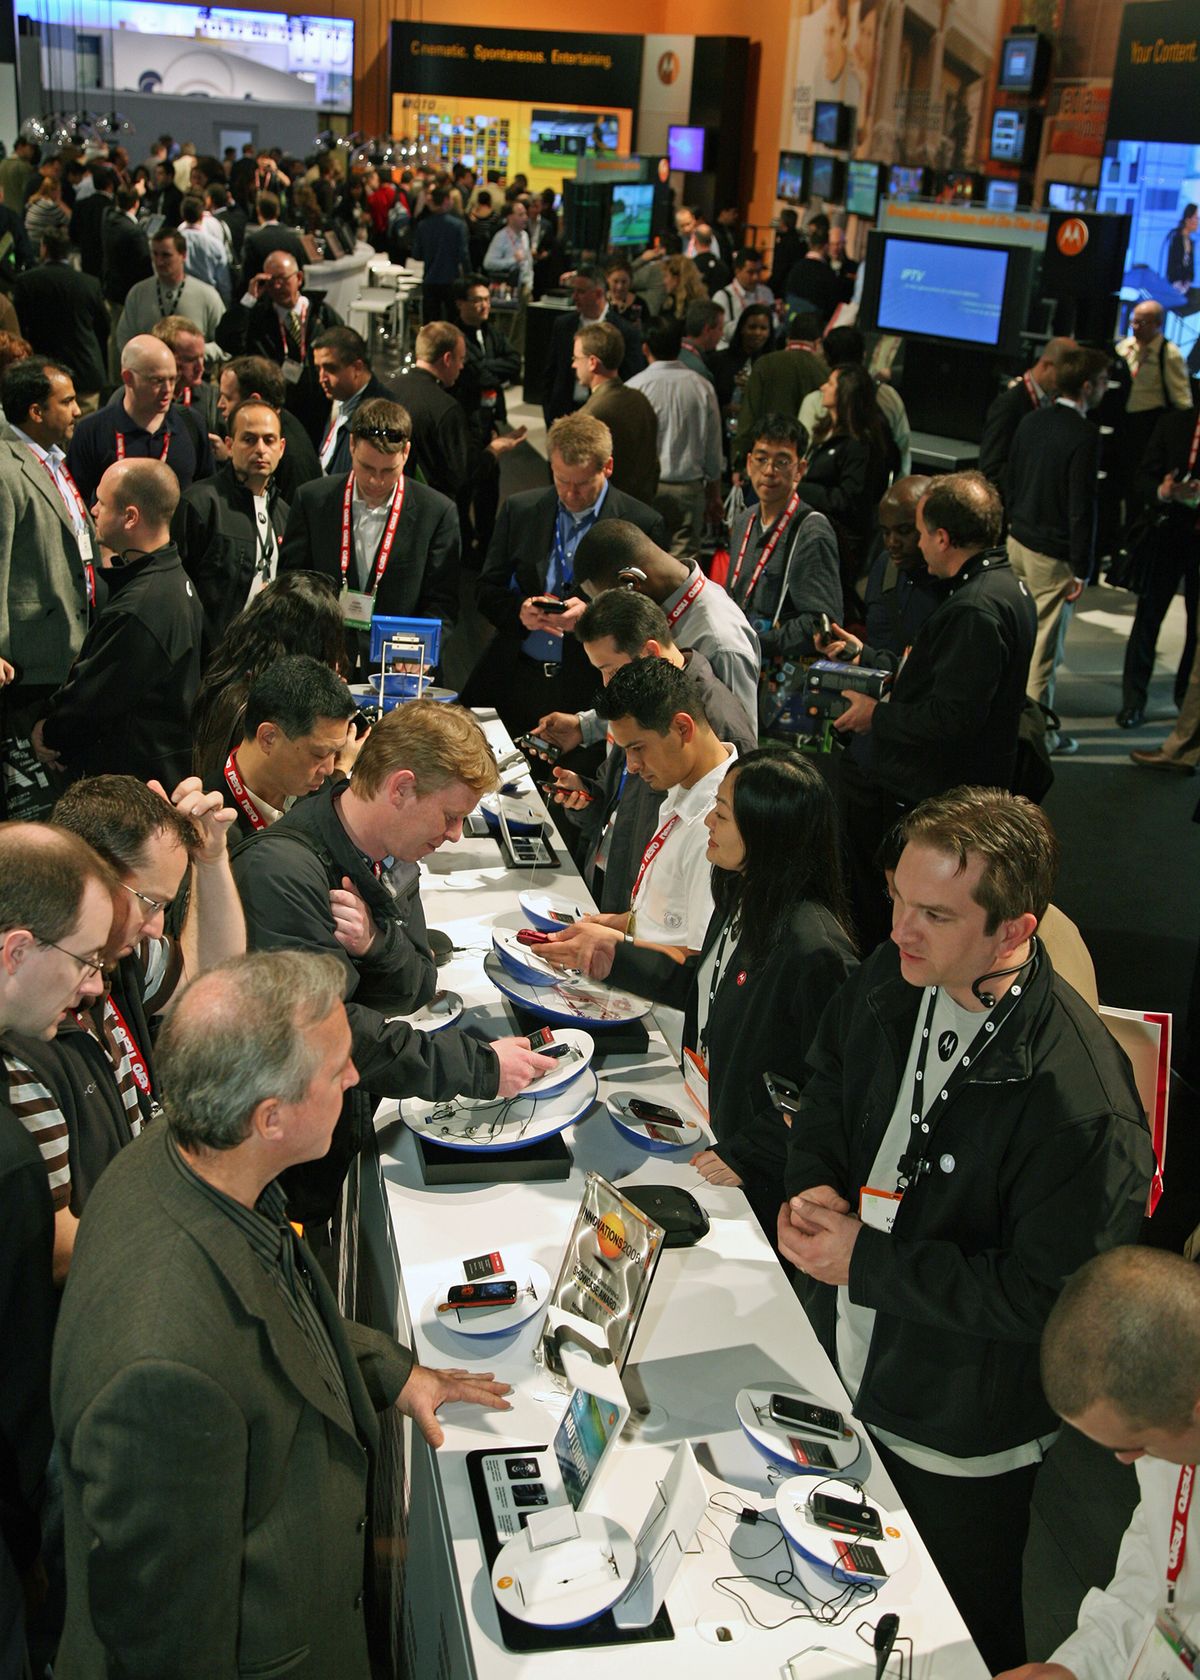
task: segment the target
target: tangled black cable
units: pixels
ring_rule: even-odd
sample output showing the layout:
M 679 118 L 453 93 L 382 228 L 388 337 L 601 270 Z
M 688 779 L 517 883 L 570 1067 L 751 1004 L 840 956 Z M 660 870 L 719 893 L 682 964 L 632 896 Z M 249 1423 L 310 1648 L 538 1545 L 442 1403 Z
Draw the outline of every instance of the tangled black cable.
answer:
M 777 1569 L 771 1578 L 744 1571 L 739 1575 L 716 1577 L 713 1582 L 714 1588 L 737 1603 L 752 1624 L 763 1631 L 775 1631 L 796 1620 L 810 1620 L 828 1627 L 839 1626 L 854 1609 L 872 1602 L 877 1595 L 878 1588 L 869 1582 L 850 1582 L 830 1599 L 821 1599 L 810 1593 L 796 1573 L 789 1548 L 787 1552 L 787 1568 Z M 713 1528 L 737 1562 L 760 1563 L 782 1544 L 787 1548 L 787 1537 L 779 1522 L 770 1514 L 748 1506 L 721 1503 L 721 1494 L 714 1494 L 707 1503 L 713 1510 L 736 1518 L 738 1525 L 763 1526 L 775 1530 L 775 1537 L 764 1550 L 748 1557 L 734 1550 L 732 1535 L 727 1539 L 713 1523 Z M 735 1586 L 742 1581 L 781 1590 L 795 1607 L 793 1613 L 774 1623 L 763 1622 Z M 794 1590 L 786 1591 L 794 1583 Z

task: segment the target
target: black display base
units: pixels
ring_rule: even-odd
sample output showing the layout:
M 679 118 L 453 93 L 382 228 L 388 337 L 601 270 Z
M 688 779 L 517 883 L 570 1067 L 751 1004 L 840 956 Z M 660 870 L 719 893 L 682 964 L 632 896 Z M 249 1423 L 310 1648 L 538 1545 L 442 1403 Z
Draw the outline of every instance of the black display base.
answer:
M 606 1055 L 634 1055 L 647 1053 L 649 1045 L 648 1031 L 639 1020 L 605 1027 L 590 1026 L 586 1029 L 595 1042 L 593 1061 L 599 1061 Z M 519 1034 L 527 1035 L 547 1026 L 552 1033 L 556 1028 L 516 1003 L 509 1001 L 517 1020 Z
M 561 1181 L 569 1177 L 574 1158 L 560 1135 L 556 1134 L 518 1149 L 499 1153 L 485 1151 L 473 1152 L 447 1148 L 419 1135 L 416 1139 L 422 1178 L 427 1185 L 458 1184 L 490 1184 L 506 1182 Z
M 517 1620 L 497 1604 L 496 1608 L 503 1644 L 510 1651 L 520 1654 L 674 1640 L 674 1630 L 665 1603 L 654 1621 L 645 1628 L 631 1629 L 618 1628 L 610 1611 L 583 1626 L 567 1629 L 547 1629 L 534 1627 Z M 485 1556 L 485 1570 L 489 1578 L 493 1564 L 501 1548 L 495 1533 L 483 1465 L 484 1459 L 497 1457 L 495 1448 L 468 1452 L 467 1457 L 468 1474 Z M 529 1456 L 546 1451 L 545 1447 L 514 1446 L 505 1449 L 505 1456 Z

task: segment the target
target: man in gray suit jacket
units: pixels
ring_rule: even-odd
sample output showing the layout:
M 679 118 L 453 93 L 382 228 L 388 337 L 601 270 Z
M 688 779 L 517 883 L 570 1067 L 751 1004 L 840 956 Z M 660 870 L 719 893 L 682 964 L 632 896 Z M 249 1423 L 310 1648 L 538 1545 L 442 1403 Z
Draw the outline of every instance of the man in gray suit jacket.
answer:
M 379 1438 L 376 1413 L 395 1403 L 439 1446 L 438 1405 L 456 1399 L 504 1409 L 505 1386 L 487 1378 L 424 1368 L 392 1338 L 344 1319 L 319 1268 L 288 1222 L 278 1174 L 327 1150 L 346 1090 L 356 1082 L 340 964 L 324 953 L 262 952 L 213 970 L 189 987 L 158 1042 L 165 1113 L 109 1166 L 85 1210 L 58 1324 L 51 1396 L 63 1472 L 68 1592 L 65 1630 L 56 1665 L 79 1680 L 233 1680 L 240 1674 L 287 1673 L 292 1680 L 370 1680 L 363 1602 L 368 1476 Z
M 48 696 L 63 682 L 87 632 L 99 554 L 92 517 L 74 488 L 63 457 L 80 412 L 69 368 L 37 356 L 11 365 L 0 387 L 0 402 L 8 422 L 0 427 L 0 657 L 13 668 L 14 678 L 6 692 L 5 736 L 26 735 Z

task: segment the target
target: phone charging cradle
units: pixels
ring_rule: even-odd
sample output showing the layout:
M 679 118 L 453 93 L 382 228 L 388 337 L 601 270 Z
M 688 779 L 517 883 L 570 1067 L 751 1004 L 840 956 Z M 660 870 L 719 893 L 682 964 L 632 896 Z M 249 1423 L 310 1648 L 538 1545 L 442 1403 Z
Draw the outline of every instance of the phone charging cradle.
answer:
M 817 1435 L 801 1427 L 779 1424 L 769 1416 L 771 1394 L 779 1394 L 804 1403 L 826 1405 L 820 1398 L 797 1386 L 773 1383 L 744 1388 L 737 1393 L 735 1404 L 739 1424 L 750 1443 L 773 1467 L 793 1476 L 835 1477 L 851 1473 L 864 1478 L 869 1471 L 870 1461 L 863 1439 L 848 1426 L 840 1439 Z M 824 1456 L 820 1449 L 826 1449 L 833 1460 L 832 1465 L 819 1462 L 801 1463 L 791 1444 L 794 1439 L 802 1449 L 811 1448 L 817 1461 Z
M 776 1496 L 776 1516 L 791 1548 L 807 1563 L 840 1585 L 863 1583 L 881 1589 L 886 1579 L 896 1574 L 907 1560 L 909 1547 L 907 1515 L 888 1513 L 878 1506 L 855 1484 L 828 1479 L 818 1485 L 821 1493 L 859 1503 L 866 1501 L 878 1512 L 883 1530 L 882 1538 L 833 1532 L 813 1520 L 809 1503 L 816 1485 L 809 1475 L 797 1475 L 781 1485 Z M 842 1562 L 838 1549 L 839 1544 L 867 1546 L 877 1555 L 887 1577 L 858 1572 Z
M 608 1610 L 627 1592 L 638 1570 L 637 1547 L 625 1528 L 605 1517 L 576 1513 L 569 1505 L 530 1514 L 526 1527 L 502 1546 L 491 1568 L 492 1591 L 498 1604 L 517 1620 L 539 1627 L 564 1629 L 590 1622 Z

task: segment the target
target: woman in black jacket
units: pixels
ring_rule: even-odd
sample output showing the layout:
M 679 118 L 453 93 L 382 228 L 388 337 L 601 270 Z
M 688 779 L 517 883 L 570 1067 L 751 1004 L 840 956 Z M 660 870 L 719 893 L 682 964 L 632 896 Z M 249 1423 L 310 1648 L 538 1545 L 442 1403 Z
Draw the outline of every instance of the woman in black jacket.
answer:
M 802 502 L 829 517 L 838 535 L 844 587 L 848 600 L 865 568 L 867 551 L 874 532 L 878 503 L 898 462 L 890 434 L 882 420 L 871 375 L 862 364 L 846 364 L 832 370 L 820 393 L 827 412 L 814 428 L 812 451 L 800 490 Z
M 844 912 L 833 803 L 826 782 L 803 754 L 792 748 L 768 747 L 753 751 L 730 766 L 707 818 L 715 906 L 700 955 L 683 963 L 629 946 L 618 947 L 610 982 L 684 1010 L 684 1058 L 688 1084 L 706 1104 L 717 1147 L 701 1151 L 691 1163 L 711 1183 L 742 1186 L 769 1239 L 774 1243 L 787 1153 L 787 1128 L 768 1097 L 762 1076 L 767 1072 L 802 1083 L 807 1048 L 826 1003 L 857 963 Z

